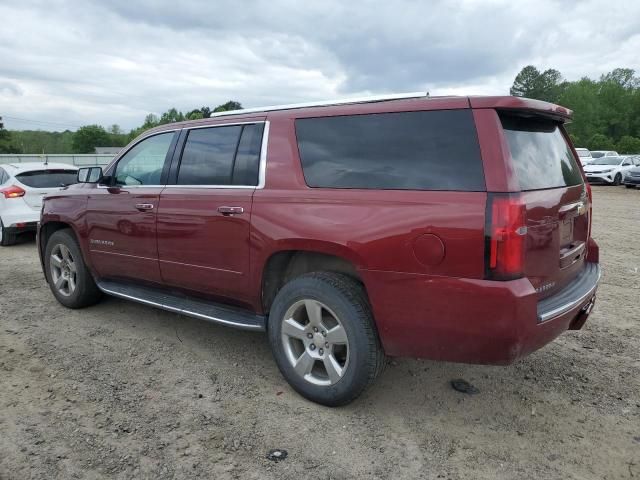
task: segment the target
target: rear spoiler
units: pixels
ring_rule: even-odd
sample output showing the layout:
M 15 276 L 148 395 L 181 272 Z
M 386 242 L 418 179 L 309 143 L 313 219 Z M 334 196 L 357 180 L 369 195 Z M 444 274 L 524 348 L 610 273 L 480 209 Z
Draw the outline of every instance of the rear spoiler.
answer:
M 471 108 L 488 108 L 500 110 L 514 111 L 524 115 L 539 116 L 548 118 L 565 123 L 569 123 L 573 115 L 573 111 L 567 108 L 558 105 L 543 101 L 520 97 L 506 96 L 500 96 L 498 97 L 469 97 L 469 103 Z

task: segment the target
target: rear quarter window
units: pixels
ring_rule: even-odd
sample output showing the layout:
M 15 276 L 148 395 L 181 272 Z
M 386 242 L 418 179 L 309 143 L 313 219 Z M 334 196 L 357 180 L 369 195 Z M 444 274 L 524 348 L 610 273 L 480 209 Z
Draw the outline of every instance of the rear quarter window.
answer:
M 437 190 L 485 191 L 484 175 L 475 126 L 471 110 L 460 110 L 426 111 L 342 116 L 298 119 L 295 124 L 300 156 L 306 183 L 311 187 L 368 189 Z
M 23 184 L 29 187 L 36 188 L 54 188 L 77 183 L 77 171 L 73 170 L 44 170 L 40 171 L 32 171 L 21 173 L 16 175 L 16 179 Z
M 564 187 L 579 185 L 583 183 L 582 175 L 570 147 L 562 133 L 560 125 L 550 120 L 522 117 L 511 115 L 501 114 L 501 120 L 520 187 L 522 191 Z

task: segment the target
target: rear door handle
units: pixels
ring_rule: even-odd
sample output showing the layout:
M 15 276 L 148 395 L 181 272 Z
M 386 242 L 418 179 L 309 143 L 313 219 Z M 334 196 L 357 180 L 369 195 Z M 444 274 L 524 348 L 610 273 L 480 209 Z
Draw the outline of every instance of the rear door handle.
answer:
M 218 212 L 226 216 L 237 215 L 245 213 L 243 207 L 233 206 L 221 206 L 217 208 Z
M 150 203 L 140 203 L 135 205 L 135 208 L 140 211 L 148 211 L 153 209 L 154 207 L 154 205 Z

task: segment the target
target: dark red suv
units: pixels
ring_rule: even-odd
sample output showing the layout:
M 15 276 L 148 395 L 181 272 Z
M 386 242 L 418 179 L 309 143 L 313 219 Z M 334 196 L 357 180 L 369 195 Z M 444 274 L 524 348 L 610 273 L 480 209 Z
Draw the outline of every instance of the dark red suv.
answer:
M 131 143 L 104 171 L 96 167 L 79 171 L 80 183 L 48 197 L 43 205 L 38 244 L 47 281 L 59 302 L 72 309 L 93 305 L 105 293 L 175 312 L 244 329 L 266 330 L 277 365 L 295 390 L 315 402 L 336 406 L 354 400 L 381 372 L 387 355 L 420 357 L 457 362 L 508 364 L 546 344 L 567 329 L 580 329 L 592 309 L 600 275 L 598 246 L 591 238 L 591 193 L 563 124 L 572 116 L 570 110 L 548 103 L 512 97 L 462 97 L 432 98 L 415 94 L 226 112 L 208 119 L 165 125 L 149 131 Z

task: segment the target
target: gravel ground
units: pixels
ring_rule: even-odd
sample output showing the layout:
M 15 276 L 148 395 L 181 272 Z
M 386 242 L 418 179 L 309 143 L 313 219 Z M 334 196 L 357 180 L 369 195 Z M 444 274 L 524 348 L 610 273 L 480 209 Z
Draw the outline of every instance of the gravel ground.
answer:
M 566 333 L 547 347 L 511 367 L 472 366 L 407 359 L 392 360 L 376 385 L 350 407 L 326 409 L 302 399 L 288 387 L 273 362 L 264 335 L 233 330 L 112 298 L 84 311 L 70 311 L 56 303 L 41 275 L 33 238 L 0 251 L 0 478 L 187 478 L 346 479 L 355 478 L 530 479 L 640 478 L 640 262 L 637 247 L 640 236 L 640 192 L 614 187 L 595 187 L 594 235 L 600 244 L 604 275 L 595 312 L 582 331 Z M 480 390 L 475 396 L 453 391 L 449 381 L 463 377 Z M 276 448 L 288 450 L 288 457 L 278 463 L 265 459 L 268 450 Z

